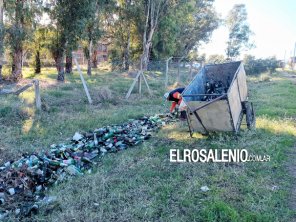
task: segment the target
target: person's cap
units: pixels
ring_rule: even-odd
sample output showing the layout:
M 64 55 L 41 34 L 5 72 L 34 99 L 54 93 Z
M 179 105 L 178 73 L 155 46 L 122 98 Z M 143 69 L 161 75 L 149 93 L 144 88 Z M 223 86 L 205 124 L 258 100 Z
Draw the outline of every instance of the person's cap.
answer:
M 169 96 L 169 92 L 166 92 L 163 97 L 165 98 L 163 99 L 167 99 Z

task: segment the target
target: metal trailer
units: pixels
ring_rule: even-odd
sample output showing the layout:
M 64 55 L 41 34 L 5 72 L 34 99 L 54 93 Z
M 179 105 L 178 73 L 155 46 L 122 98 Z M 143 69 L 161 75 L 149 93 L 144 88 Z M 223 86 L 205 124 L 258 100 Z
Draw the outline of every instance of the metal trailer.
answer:
M 255 127 L 255 115 L 252 102 L 248 102 L 248 94 L 245 70 L 242 62 L 230 62 L 228 63 L 209 65 L 204 66 L 182 93 L 183 99 L 187 106 L 187 118 L 190 134 L 194 132 L 199 132 L 203 134 L 220 131 L 238 133 L 242 122 L 243 116 L 245 113 L 247 125 L 249 129 Z M 224 86 L 224 92 L 219 94 L 206 94 L 206 85 L 210 81 L 220 82 L 220 84 Z M 204 101 L 206 97 L 208 101 Z

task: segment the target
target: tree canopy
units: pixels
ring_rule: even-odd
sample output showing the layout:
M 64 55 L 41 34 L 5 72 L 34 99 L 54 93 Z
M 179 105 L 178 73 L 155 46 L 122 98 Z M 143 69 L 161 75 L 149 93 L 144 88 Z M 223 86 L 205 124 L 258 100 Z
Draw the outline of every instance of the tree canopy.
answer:
M 247 22 L 247 12 L 246 8 L 244 4 L 236 4 L 229 13 L 227 18 L 226 20 L 226 24 L 229 30 L 229 39 L 227 43 L 227 45 L 226 54 L 228 58 L 234 58 L 240 55 L 242 47 L 249 48 L 253 46 L 249 42 L 250 36 L 252 33 Z
M 35 72 L 39 73 L 42 65 L 40 58 L 49 52 L 53 59 L 58 72 L 57 79 L 63 81 L 66 73 L 71 73 L 72 68 L 72 51 L 82 48 L 88 61 L 88 74 L 91 75 L 91 67 L 95 67 L 97 58 L 95 53 L 96 43 L 103 39 L 109 42 L 110 59 L 115 67 L 128 70 L 133 61 L 142 62 L 144 70 L 151 59 L 166 59 L 173 56 L 178 57 L 187 57 L 192 50 L 198 48 L 201 42 L 207 42 L 210 38 L 211 34 L 219 25 L 220 21 L 213 6 L 214 0 L 191 0 L 187 1 L 181 0 L 98 0 L 6 0 L 2 8 L 0 0 L 0 12 L 4 11 L 5 17 L 3 23 L 0 15 L 0 58 L 1 56 L 1 46 L 10 55 L 11 73 L 9 78 L 16 80 L 22 78 L 22 67 L 24 59 L 27 55 L 34 61 L 29 63 L 35 65 Z M 42 22 L 45 16 L 49 17 L 49 23 Z M 3 42 L 1 36 L 5 36 L 5 45 Z

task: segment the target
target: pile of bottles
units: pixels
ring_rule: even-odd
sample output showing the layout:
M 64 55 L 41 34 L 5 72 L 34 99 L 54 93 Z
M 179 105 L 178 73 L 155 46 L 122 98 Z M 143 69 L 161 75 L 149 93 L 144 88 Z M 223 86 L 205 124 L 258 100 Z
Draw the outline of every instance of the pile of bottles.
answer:
M 71 141 L 71 142 L 63 144 L 53 144 L 48 151 L 44 152 L 30 154 L 26 153 L 22 154 L 21 158 L 15 161 L 9 161 L 0 167 L 0 221 L 8 215 L 13 214 L 20 218 L 29 216 L 33 213 L 37 213 L 39 208 L 44 203 L 57 198 L 45 197 L 44 192 L 52 185 L 64 181 L 68 177 L 82 175 L 86 173 L 91 173 L 92 168 L 100 158 L 109 152 L 117 152 L 138 144 L 148 139 L 152 136 L 152 132 L 160 128 L 167 121 L 160 115 L 156 115 L 149 117 L 145 117 L 119 125 L 108 126 L 96 129 L 92 132 L 82 133 L 76 132 Z

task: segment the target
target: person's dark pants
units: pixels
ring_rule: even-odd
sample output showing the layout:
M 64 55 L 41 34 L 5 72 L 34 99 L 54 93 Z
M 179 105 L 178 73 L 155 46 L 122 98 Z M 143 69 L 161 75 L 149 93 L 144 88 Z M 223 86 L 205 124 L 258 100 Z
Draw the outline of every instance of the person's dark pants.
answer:
M 180 118 L 185 119 L 187 119 L 186 111 L 184 110 L 185 111 L 181 111 L 180 116 Z

